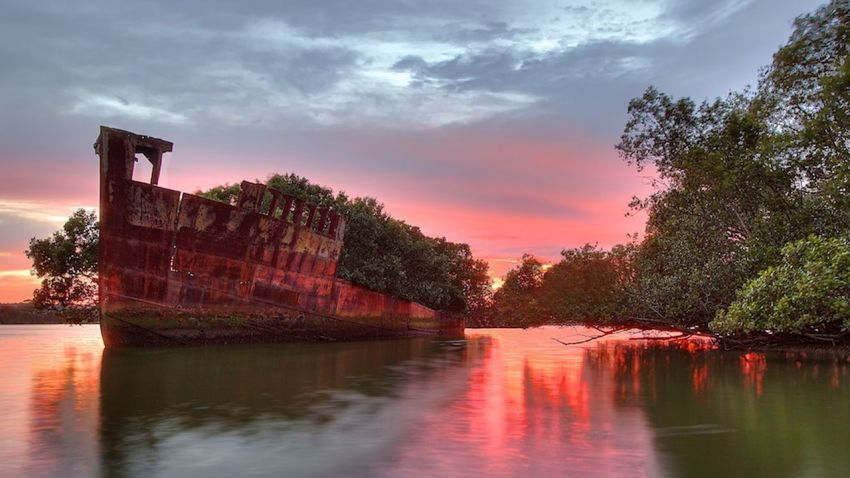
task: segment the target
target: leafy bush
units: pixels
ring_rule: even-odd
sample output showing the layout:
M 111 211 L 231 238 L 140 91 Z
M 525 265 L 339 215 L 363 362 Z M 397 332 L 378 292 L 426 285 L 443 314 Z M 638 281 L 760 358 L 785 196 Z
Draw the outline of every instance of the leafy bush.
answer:
M 788 244 L 782 249 L 782 260 L 779 265 L 767 268 L 741 289 L 727 311 L 720 310 L 710 325 L 713 330 L 722 333 L 748 333 L 765 330 L 789 333 L 802 333 L 827 324 L 840 324 L 845 328 L 850 328 L 850 242 L 846 239 L 811 236 L 805 239 Z
M 546 324 L 548 315 L 540 302 L 540 293 L 543 282 L 544 270 L 543 263 L 530 254 L 524 254 L 520 263 L 506 274 L 503 285 L 492 295 L 492 306 L 485 317 L 476 317 L 475 322 L 480 326 L 493 326 L 526 327 Z
M 492 307 L 484 321 L 480 321 L 476 325 L 491 326 L 515 326 L 526 327 L 554 323 L 596 322 L 604 323 L 625 319 L 630 311 L 628 294 L 634 278 L 631 263 L 636 247 L 634 242 L 605 250 L 590 244 L 577 248 L 563 250 L 561 261 L 551 265 L 545 265 L 531 255 L 525 254 L 519 264 L 506 275 L 503 285 L 493 295 Z
M 608 251 L 598 248 L 594 245 L 588 244 L 582 247 L 562 251 L 562 259 L 544 273 L 540 294 L 542 303 L 552 322 L 565 323 L 574 321 L 593 322 L 605 322 L 623 318 L 626 312 L 627 303 L 626 290 L 632 279 L 631 258 L 635 248 L 634 244 L 619 245 Z

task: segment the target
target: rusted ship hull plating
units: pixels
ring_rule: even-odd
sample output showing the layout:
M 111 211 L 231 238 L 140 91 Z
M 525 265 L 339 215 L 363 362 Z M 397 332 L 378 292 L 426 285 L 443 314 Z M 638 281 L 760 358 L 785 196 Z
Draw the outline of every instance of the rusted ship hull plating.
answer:
M 100 158 L 100 254 L 99 258 L 101 333 L 108 348 L 382 338 L 433 334 L 456 336 L 464 333 L 461 318 L 380 293 L 335 278 L 345 227 L 344 219 L 333 212 L 265 188 L 262 184 L 243 182 L 236 206 L 157 186 L 163 154 L 173 150 L 170 142 L 102 126 L 95 148 Z M 146 157 L 153 165 L 150 183 L 132 180 L 137 154 Z

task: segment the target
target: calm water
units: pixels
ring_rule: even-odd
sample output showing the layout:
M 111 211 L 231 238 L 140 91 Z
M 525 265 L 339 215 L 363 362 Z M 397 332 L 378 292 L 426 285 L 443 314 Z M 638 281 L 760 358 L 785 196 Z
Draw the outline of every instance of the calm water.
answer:
M 1 326 L 0 339 L 0 476 L 526 476 L 770 476 L 850 476 L 850 363 L 843 360 L 800 360 L 796 357 L 705 351 L 696 343 L 648 344 L 623 338 L 566 347 L 550 339 L 577 340 L 589 334 L 581 328 L 468 331 L 466 342 L 402 341 L 129 352 L 104 352 L 97 326 Z

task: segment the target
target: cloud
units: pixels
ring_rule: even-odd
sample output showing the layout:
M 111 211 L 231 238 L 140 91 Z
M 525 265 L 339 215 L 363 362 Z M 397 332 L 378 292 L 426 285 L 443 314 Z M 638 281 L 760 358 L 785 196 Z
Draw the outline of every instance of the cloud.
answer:
M 31 263 L 24 253 L 31 237 L 41 238 L 46 237 L 59 229 L 76 207 L 72 205 L 42 202 L 0 199 L 0 271 L 0 302 L 15 302 L 29 297 L 37 281 L 30 273 L 29 267 Z
M 515 40 L 538 32 L 537 28 L 520 28 L 512 27 L 507 21 L 486 21 L 481 24 L 466 25 L 462 23 L 448 24 L 445 28 L 450 31 L 443 38 L 449 42 L 476 43 L 484 43 L 497 40 Z
M 91 205 L 90 207 L 32 201 L 8 200 L 0 199 L 0 223 L 5 224 L 17 221 L 27 221 L 37 223 L 56 228 L 64 223 L 73 211 L 80 208 L 85 209 L 97 209 Z
M 188 121 L 185 115 L 161 108 L 134 103 L 119 97 L 111 97 L 94 94 L 87 92 L 80 92 L 78 101 L 69 107 L 68 114 L 75 114 L 90 115 L 107 119 L 122 116 L 142 120 L 153 120 L 166 123 L 182 124 Z
M 418 123 L 429 126 L 475 121 L 491 116 L 538 107 L 541 99 L 592 97 L 609 85 L 604 79 L 628 73 L 632 82 L 647 79 L 634 71 L 649 68 L 671 52 L 664 45 L 671 42 L 687 47 L 687 41 L 713 30 L 747 9 L 754 2 L 742 0 L 671 2 L 660 0 L 625 3 L 612 0 L 576 1 L 560 8 L 547 2 L 456 2 L 446 1 L 403 3 L 379 0 L 359 2 L 356 9 L 344 2 L 287 2 L 285 8 L 273 2 L 257 2 L 248 10 L 224 2 L 167 4 L 154 1 L 142 8 L 125 2 L 91 2 L 47 7 L 12 1 L 1 21 L 0 39 L 4 45 L 27 44 L 27 56 L 8 46 L 0 47 L 5 72 L 0 77 L 0 105 L 28 105 L 36 111 L 55 109 L 74 115 L 139 122 L 202 127 L 210 124 L 274 127 L 311 123 L 321 127 L 358 118 L 388 122 L 408 113 L 403 125 Z M 412 58 L 422 60 L 413 80 L 399 74 Z M 570 84 L 575 78 L 600 78 L 593 92 L 584 91 L 595 83 Z
M 30 269 L 24 269 L 22 270 L 0 270 L 0 278 L 10 277 L 23 278 L 31 278 L 32 276 Z

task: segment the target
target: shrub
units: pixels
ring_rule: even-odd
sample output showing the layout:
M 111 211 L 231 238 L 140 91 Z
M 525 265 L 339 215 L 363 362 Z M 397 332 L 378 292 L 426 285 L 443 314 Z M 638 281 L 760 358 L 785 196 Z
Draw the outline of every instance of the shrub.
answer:
M 818 236 L 810 236 L 805 239 L 787 244 L 782 250 L 782 260 L 780 264 L 764 270 L 754 279 L 745 284 L 727 310 L 720 310 L 710 325 L 714 331 L 726 334 L 768 331 L 800 334 L 827 325 L 836 325 L 845 329 L 850 328 L 850 241 L 846 238 L 829 238 Z

